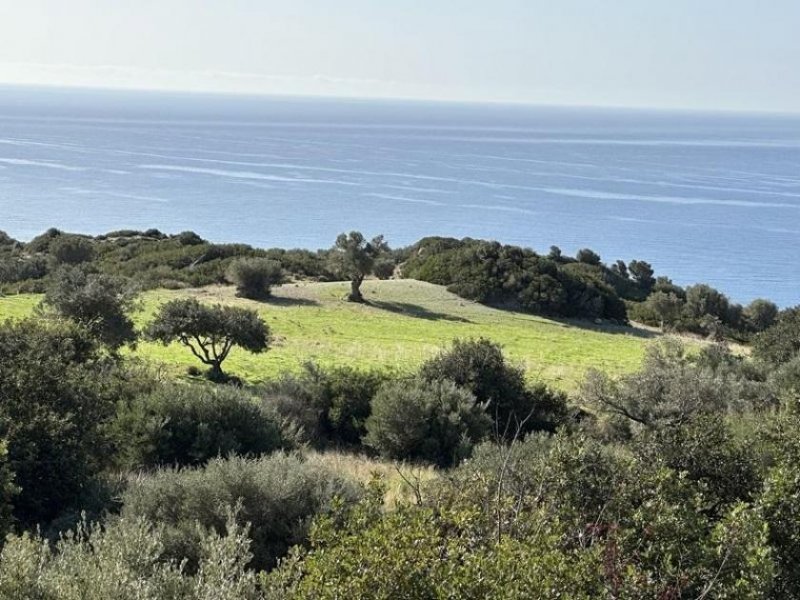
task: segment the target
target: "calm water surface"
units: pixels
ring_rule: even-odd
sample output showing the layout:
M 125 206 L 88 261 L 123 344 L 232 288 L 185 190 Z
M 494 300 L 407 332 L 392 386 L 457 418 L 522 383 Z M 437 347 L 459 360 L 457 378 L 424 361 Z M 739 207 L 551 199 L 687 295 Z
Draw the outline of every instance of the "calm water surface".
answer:
M 0 229 L 26 240 L 50 226 L 94 234 L 122 228 L 157 228 L 169 232 L 191 229 L 212 240 L 243 242 L 265 247 L 325 247 L 343 230 L 359 229 L 370 235 L 383 232 L 394 245 L 406 245 L 425 235 L 485 237 L 546 251 L 552 243 L 570 253 L 587 246 L 599 251 L 605 260 L 642 258 L 683 285 L 706 280 L 742 303 L 763 295 L 784 306 L 800 304 L 800 117 L 298 99 L 0 88 Z

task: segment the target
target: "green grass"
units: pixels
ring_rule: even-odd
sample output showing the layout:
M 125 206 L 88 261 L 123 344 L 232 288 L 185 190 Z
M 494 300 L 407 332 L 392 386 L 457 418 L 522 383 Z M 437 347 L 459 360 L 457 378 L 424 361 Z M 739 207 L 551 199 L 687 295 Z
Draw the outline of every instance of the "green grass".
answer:
M 349 365 L 362 368 L 377 367 L 409 371 L 450 343 L 454 338 L 487 337 L 502 344 L 509 357 L 526 368 L 531 379 L 541 379 L 568 390 L 572 390 L 588 368 L 593 367 L 615 374 L 634 370 L 640 363 L 649 332 L 638 329 L 619 327 L 598 327 L 554 321 L 530 315 L 491 308 L 461 299 L 439 286 L 411 280 L 365 281 L 363 289 L 368 304 L 360 305 L 342 301 L 348 288 L 346 283 L 306 283 L 288 284 L 275 289 L 273 300 L 257 302 L 236 298 L 231 287 L 213 287 L 181 291 L 161 290 L 146 292 L 142 299 L 142 311 L 135 317 L 141 326 L 150 318 L 160 303 L 177 297 L 194 296 L 205 302 L 222 302 L 256 309 L 270 326 L 274 337 L 272 348 L 264 354 L 256 355 L 234 350 L 225 365 L 227 370 L 254 382 L 271 378 L 284 371 L 299 369 L 305 361 L 314 361 L 324 366 Z M 162 364 L 174 373 L 184 373 L 187 366 L 199 364 L 187 350 L 176 345 L 165 347 L 150 343 L 140 343 L 135 355 Z M 30 313 L 39 300 L 37 296 L 22 295 L 0 298 L 0 318 L 18 318 Z

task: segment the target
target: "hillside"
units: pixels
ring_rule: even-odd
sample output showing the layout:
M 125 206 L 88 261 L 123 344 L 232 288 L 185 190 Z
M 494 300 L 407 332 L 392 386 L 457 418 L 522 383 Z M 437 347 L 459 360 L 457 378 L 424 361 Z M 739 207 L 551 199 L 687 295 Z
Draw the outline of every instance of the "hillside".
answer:
M 267 379 L 287 370 L 296 370 L 307 360 L 326 365 L 346 364 L 361 367 L 390 367 L 400 370 L 410 370 L 454 339 L 485 336 L 502 344 L 510 357 L 524 365 L 532 378 L 540 378 L 566 390 L 573 389 L 587 368 L 596 367 L 615 374 L 635 369 L 639 363 L 647 338 L 656 334 L 641 329 L 622 327 L 592 327 L 584 323 L 559 322 L 527 314 L 499 310 L 459 298 L 439 286 L 412 280 L 366 281 L 364 287 L 367 306 L 341 301 L 347 290 L 347 283 L 296 283 L 275 287 L 273 298 L 264 303 L 236 298 L 232 287 L 217 286 L 186 290 L 157 290 L 144 293 L 138 323 L 144 323 L 160 303 L 176 297 L 192 295 L 206 302 L 220 302 L 252 307 L 258 310 L 271 327 L 274 338 L 273 348 L 265 354 L 255 355 L 234 351 L 227 364 L 230 371 L 253 381 Z M 136 355 L 168 365 L 178 372 L 196 362 L 184 349 L 141 343 Z M 34 295 L 0 297 L 0 319 L 27 315 L 40 300 Z

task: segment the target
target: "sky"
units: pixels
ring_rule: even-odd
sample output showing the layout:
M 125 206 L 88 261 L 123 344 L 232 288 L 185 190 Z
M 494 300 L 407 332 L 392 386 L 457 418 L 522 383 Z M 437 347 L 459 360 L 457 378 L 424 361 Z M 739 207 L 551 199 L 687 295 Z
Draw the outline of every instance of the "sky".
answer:
M 0 0 L 0 83 L 250 93 L 547 104 L 795 112 L 800 111 L 800 0 L 109 0 Z

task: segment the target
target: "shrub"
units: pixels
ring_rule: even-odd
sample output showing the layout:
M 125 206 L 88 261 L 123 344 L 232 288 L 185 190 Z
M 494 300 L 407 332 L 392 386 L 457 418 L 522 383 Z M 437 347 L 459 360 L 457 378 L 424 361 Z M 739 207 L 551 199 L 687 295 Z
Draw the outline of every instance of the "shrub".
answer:
M 0 557 L 0 600 L 38 599 L 58 600 L 159 599 L 182 600 L 214 599 L 219 600 L 257 600 L 256 576 L 244 568 L 250 558 L 247 531 L 229 519 L 225 534 L 198 532 L 198 563 L 196 575 L 190 577 L 178 563 L 164 560 L 165 542 L 164 528 L 138 519 L 120 519 L 107 524 L 79 525 L 76 531 L 63 536 L 53 547 L 37 533 L 9 537 Z
M 663 464 L 674 470 L 685 474 L 688 479 L 699 483 L 707 498 L 709 513 L 719 512 L 722 507 L 728 507 L 739 501 L 751 502 L 762 486 L 759 460 L 754 447 L 736 438 L 729 424 L 718 414 L 702 414 L 676 427 L 671 427 L 644 432 L 634 443 L 633 449 L 644 463 Z
M 211 460 L 205 467 L 179 470 L 165 469 L 139 477 L 132 481 L 123 498 L 123 518 L 142 518 L 164 525 L 164 557 L 176 560 L 187 558 L 192 569 L 196 568 L 201 552 L 201 539 L 196 524 L 223 535 L 227 528 L 228 515 L 235 512 L 237 523 L 249 523 L 253 569 L 270 568 L 291 546 L 306 542 L 309 524 L 314 516 L 329 511 L 336 497 L 348 503 L 359 497 L 358 487 L 319 466 L 306 463 L 296 455 L 277 453 L 268 457 L 253 459 L 237 457 Z
M 283 280 L 283 272 L 280 262 L 274 260 L 259 258 L 241 258 L 232 261 L 226 273 L 226 278 L 236 286 L 237 294 L 241 297 L 258 300 L 268 297 L 272 286 L 280 284 Z
M 73 235 L 62 235 L 55 238 L 50 244 L 48 250 L 50 254 L 54 257 L 57 263 L 64 264 L 74 265 L 87 262 L 93 258 L 94 252 L 94 247 L 91 241 L 83 236 Z
M 85 330 L 67 323 L 40 323 L 29 320 L 6 323 L 0 327 L 0 438 L 7 443 L 9 464 L 15 475 L 15 484 L 21 489 L 15 501 L 14 517 L 24 526 L 47 522 L 74 505 L 84 487 L 108 465 L 111 459 L 110 444 L 105 427 L 113 416 L 115 399 L 122 395 L 120 377 L 115 367 L 106 365 L 99 359 L 95 343 Z
M 277 414 L 271 414 L 249 395 L 234 387 L 212 388 L 206 385 L 163 385 L 153 392 L 120 404 L 114 426 L 119 453 L 126 458 L 122 461 L 132 468 L 151 467 L 161 465 L 200 465 L 214 457 L 231 455 L 254 456 L 270 453 L 279 449 L 290 449 L 292 442 L 284 437 Z
M 420 369 L 420 376 L 427 381 L 437 381 L 448 380 L 469 391 L 475 396 L 476 402 L 486 407 L 487 414 L 492 418 L 496 432 L 508 438 L 538 430 L 554 430 L 557 426 L 566 422 L 568 412 L 565 395 L 542 384 L 527 389 L 523 370 L 507 363 L 499 345 L 485 338 L 475 340 L 455 340 L 451 348 L 424 363 Z
M 588 248 L 584 248 L 579 250 L 576 255 L 576 258 L 579 262 L 591 265 L 599 265 L 601 262 L 601 257 L 595 252 Z
M 14 474 L 9 464 L 8 457 L 7 445 L 4 441 L 0 440 L 0 539 L 4 539 L 6 534 L 10 531 L 13 520 L 12 512 L 13 508 L 13 500 L 19 489 L 14 484 Z
M 306 363 L 301 374 L 284 374 L 281 378 L 264 385 L 262 392 L 264 402 L 301 430 L 303 438 L 317 447 L 324 447 L 330 444 L 350 446 L 359 445 L 366 431 L 365 423 L 370 414 L 370 404 L 378 389 L 390 376 L 386 373 L 374 370 L 364 371 L 348 367 L 336 367 L 324 369 L 312 363 Z
M 462 598 L 682 598 L 714 597 L 755 599 L 769 596 L 774 570 L 765 525 L 757 510 L 741 503 L 734 506 L 715 522 L 702 512 L 703 497 L 674 470 L 614 458 L 613 453 L 598 451 L 595 442 L 556 437 L 531 445 L 537 465 L 525 491 L 509 494 L 504 483 L 513 462 L 525 468 L 525 452 L 508 459 L 508 447 L 497 448 L 498 458 L 489 470 L 442 481 L 443 490 L 420 505 L 406 505 L 388 513 L 381 510 L 379 493 L 339 516 L 319 519 L 308 551 L 300 550 L 265 579 L 268 597 L 317 598 L 363 597 Z
M 396 266 L 393 260 L 385 258 L 378 258 L 374 264 L 373 271 L 376 277 L 381 280 L 389 280 L 394 274 L 395 268 Z
M 431 462 L 443 467 L 451 466 L 470 455 L 473 445 L 488 435 L 491 425 L 482 405 L 476 403 L 475 398 L 469 391 L 459 388 L 451 381 L 438 381 L 430 382 L 419 380 L 410 382 L 400 381 L 388 383 L 381 387 L 372 402 L 372 413 L 366 422 L 367 435 L 364 442 L 387 458 L 414 461 L 419 460 Z
M 605 374 L 595 371 L 589 371 L 582 386 L 583 400 L 609 419 L 621 423 L 625 429 L 679 427 L 699 415 L 741 411 L 751 408 L 767 408 L 774 402 L 771 393 L 762 382 L 749 380 L 745 375 L 716 358 L 716 364 L 703 353 L 693 357 L 678 340 L 668 339 L 649 347 L 640 371 L 614 380 Z
M 778 307 L 771 301 L 764 299 L 755 299 L 743 309 L 743 315 L 749 328 L 755 332 L 760 332 L 766 330 L 775 323 L 779 312 Z
M 137 336 L 132 319 L 127 315 L 133 307 L 135 295 L 127 281 L 122 279 L 102 274 L 88 273 L 83 269 L 75 267 L 66 267 L 56 273 L 45 294 L 44 304 L 54 310 L 57 314 L 81 324 L 111 350 L 116 351 L 123 345 L 133 343 Z
M 192 246 L 206 243 L 204 239 L 196 233 L 192 231 L 184 231 L 177 235 L 176 237 L 179 243 L 184 246 Z
M 778 365 L 789 361 L 800 352 L 800 306 L 782 311 L 779 315 L 775 324 L 755 337 L 753 345 L 753 355 L 758 359 L 774 365 Z

